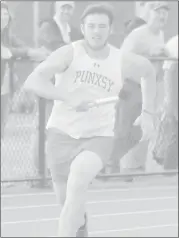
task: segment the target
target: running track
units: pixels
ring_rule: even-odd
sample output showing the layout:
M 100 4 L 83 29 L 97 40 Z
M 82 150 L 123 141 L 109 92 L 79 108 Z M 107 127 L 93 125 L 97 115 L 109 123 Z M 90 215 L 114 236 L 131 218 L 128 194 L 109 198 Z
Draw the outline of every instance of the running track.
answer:
M 91 237 L 178 237 L 178 186 L 176 183 L 162 186 L 156 183 L 148 187 L 144 182 L 142 186 L 136 186 L 130 185 L 125 187 L 119 186 L 117 188 L 91 189 L 88 193 L 88 200 L 87 209 L 89 213 L 89 229 Z M 58 216 L 60 209 L 56 203 L 54 193 L 50 192 L 34 192 L 36 193 L 20 194 L 8 194 L 2 195 L 1 202 L 1 237 L 54 237 L 56 234 L 58 223 Z

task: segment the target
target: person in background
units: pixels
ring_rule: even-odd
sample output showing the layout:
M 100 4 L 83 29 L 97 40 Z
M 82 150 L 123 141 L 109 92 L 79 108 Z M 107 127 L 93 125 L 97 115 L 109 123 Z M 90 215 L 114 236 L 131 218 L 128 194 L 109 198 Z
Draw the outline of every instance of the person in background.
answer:
M 126 54 L 130 52 L 135 54 L 140 55 L 148 59 L 151 57 L 166 56 L 165 50 L 164 35 L 163 30 L 166 24 L 168 17 L 168 13 L 169 9 L 168 2 L 151 1 L 146 3 L 149 10 L 148 18 L 147 23 L 133 30 L 125 39 L 121 47 L 121 51 Z M 145 170 L 146 166 L 146 161 L 148 148 L 150 139 L 144 139 L 141 141 L 139 137 L 140 142 L 134 145 L 128 152 L 122 148 L 118 148 L 121 152 L 119 160 L 120 160 L 121 169 L 122 168 L 127 171 L 132 169 L 140 169 Z M 150 112 L 144 114 L 148 114 L 148 118 L 153 117 L 161 106 L 163 91 L 163 82 L 159 81 L 161 72 L 162 66 L 161 62 L 151 62 L 155 70 L 156 76 L 156 103 L 155 107 L 151 106 Z M 133 109 L 130 112 L 130 116 L 124 116 L 124 118 L 128 118 L 128 122 L 124 121 L 127 127 L 125 135 L 126 143 L 129 143 L 131 130 L 133 130 L 133 125 L 136 118 L 140 115 L 141 111 L 141 101 L 138 97 L 138 109 Z M 134 54 L 134 59 L 131 58 L 131 62 L 133 62 L 133 65 L 128 65 L 128 67 L 135 67 L 136 62 Z M 139 125 L 139 119 L 138 122 L 134 125 Z M 137 93 L 141 93 L 139 89 Z M 152 91 L 147 93 L 153 93 Z M 136 110 L 139 112 L 137 114 Z
M 146 7 L 148 7 L 149 11 L 147 23 L 133 30 L 125 39 L 122 46 L 122 50 L 126 52 L 133 52 L 148 58 L 150 57 L 165 56 L 165 50 L 164 33 L 163 31 L 165 26 L 167 22 L 169 9 L 168 2 L 158 2 L 153 1 L 151 2 L 146 2 Z
M 43 50 L 39 49 L 33 49 L 27 46 L 19 39 L 14 35 L 12 33 L 10 27 L 12 23 L 12 19 L 9 10 L 8 6 L 6 2 L 1 2 L 1 137 L 3 136 L 4 132 L 4 128 L 7 121 L 8 112 L 9 112 L 10 99 L 11 91 L 11 86 L 10 88 L 12 82 L 10 82 L 10 64 L 13 60 L 21 58 L 22 59 L 30 59 L 35 61 L 39 61 L 43 60 L 46 56 L 46 55 Z
M 114 172 L 118 172 L 120 171 L 119 162 L 119 158 L 124 155 L 124 153 L 128 151 L 131 148 L 138 143 L 141 138 L 142 133 L 141 130 L 140 126 L 134 126 L 132 122 L 132 117 L 134 121 L 134 117 L 135 119 L 137 115 L 140 115 L 141 111 L 141 99 L 142 101 L 140 90 L 139 88 L 136 88 L 136 93 L 130 98 L 134 101 L 133 102 L 137 103 L 135 107 L 131 108 L 130 108 L 129 112 L 128 117 L 131 118 L 131 123 L 126 132 L 126 135 L 127 141 L 123 139 L 122 141 L 117 137 L 114 148 L 111 158 L 110 165 L 110 167 L 112 163 L 112 171 Z M 143 25 L 147 24 L 147 20 L 149 16 L 149 6 L 147 2 L 141 1 L 139 1 L 135 3 L 135 17 L 129 21 L 125 22 L 125 37 L 130 34 L 133 30 Z M 122 146 L 118 147 L 120 143 Z M 121 118 L 121 114 L 120 112 L 120 116 Z M 125 107 L 128 108 L 130 107 Z M 122 150 L 120 149 L 123 148 Z
M 43 20 L 40 24 L 39 33 L 39 44 L 44 47 L 51 52 L 62 46 L 70 43 L 71 42 L 76 41 L 82 38 L 82 35 L 78 29 L 73 26 L 72 27 L 71 21 L 74 11 L 75 7 L 75 3 L 72 1 L 57 1 L 59 2 L 55 2 L 55 14 L 53 18 L 51 19 L 47 19 Z
M 149 8 L 147 2 L 143 1 L 139 1 L 135 3 L 135 17 L 132 19 L 126 22 L 125 23 L 125 34 L 126 36 L 130 33 L 135 29 L 147 23 L 147 21 L 149 13 Z
M 163 165 L 164 169 L 168 170 L 173 169 L 178 169 L 178 60 L 178 34 L 170 39 L 167 43 L 165 47 L 166 52 L 169 57 L 176 59 L 172 61 L 165 61 L 163 66 L 164 70 L 164 101 L 162 109 L 163 112 L 161 116 L 156 135 L 156 141 L 154 145 L 153 156 L 158 163 Z

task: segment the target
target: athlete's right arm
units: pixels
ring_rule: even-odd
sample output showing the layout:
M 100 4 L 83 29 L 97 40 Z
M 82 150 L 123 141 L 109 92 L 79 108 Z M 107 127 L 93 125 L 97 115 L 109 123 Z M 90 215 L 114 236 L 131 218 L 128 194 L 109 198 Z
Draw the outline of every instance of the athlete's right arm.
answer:
M 67 70 L 67 69 L 70 65 L 73 59 L 73 46 L 71 45 L 67 45 L 58 49 L 49 56 L 45 61 L 38 65 L 35 69 L 29 76 L 26 81 L 24 85 L 25 90 L 30 91 L 37 95 L 37 96 L 45 98 L 51 100 L 57 100 L 66 101 L 66 95 L 63 94 L 63 90 L 59 90 L 61 89 L 59 87 L 55 87 L 51 80 L 55 74 L 62 73 Z

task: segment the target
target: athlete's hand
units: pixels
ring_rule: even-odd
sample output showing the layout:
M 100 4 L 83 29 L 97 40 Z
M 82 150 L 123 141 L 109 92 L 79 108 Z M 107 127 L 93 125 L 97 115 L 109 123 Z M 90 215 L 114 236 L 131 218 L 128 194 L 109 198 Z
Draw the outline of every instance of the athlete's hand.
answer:
M 85 112 L 89 110 L 89 109 L 98 106 L 94 103 L 96 102 L 88 101 L 84 101 L 75 106 L 75 110 L 78 112 Z

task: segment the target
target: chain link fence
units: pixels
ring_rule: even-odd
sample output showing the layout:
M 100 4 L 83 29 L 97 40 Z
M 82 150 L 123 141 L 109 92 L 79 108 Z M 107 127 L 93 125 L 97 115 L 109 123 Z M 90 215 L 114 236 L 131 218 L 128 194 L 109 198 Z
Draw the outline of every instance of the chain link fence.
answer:
M 48 102 L 42 99 L 40 99 L 31 94 L 28 93 L 23 90 L 23 82 L 26 77 L 21 81 L 19 81 L 16 66 L 17 62 L 14 63 L 11 68 L 11 94 L 9 110 L 9 114 L 6 123 L 5 127 L 4 136 L 1 142 L 1 184 L 14 183 L 18 181 L 24 182 L 29 181 L 41 181 L 41 185 L 43 186 L 47 180 L 48 176 L 48 171 L 46 167 L 45 158 L 45 128 L 46 122 L 50 114 L 52 107 L 52 102 Z M 178 157 L 178 149 L 175 153 L 175 158 Z M 107 176 L 114 176 L 107 173 L 106 177 Z M 176 94 L 178 98 L 178 90 L 175 94 Z M 171 129 L 171 133 L 173 133 L 174 129 Z M 169 164 L 173 163 L 170 159 Z M 178 120 L 177 125 L 178 127 Z
M 39 167 L 40 166 L 39 159 L 39 142 L 38 144 L 39 136 L 39 99 L 30 93 L 25 92 L 23 89 L 23 81 L 19 79 L 17 72 L 16 64 L 20 62 L 13 62 L 10 69 L 11 74 L 10 83 L 11 93 L 9 107 L 9 114 L 5 126 L 3 139 L 1 141 L 1 182 L 7 181 L 24 180 L 30 178 L 35 179 L 40 176 Z M 19 63 L 24 64 L 24 61 Z

